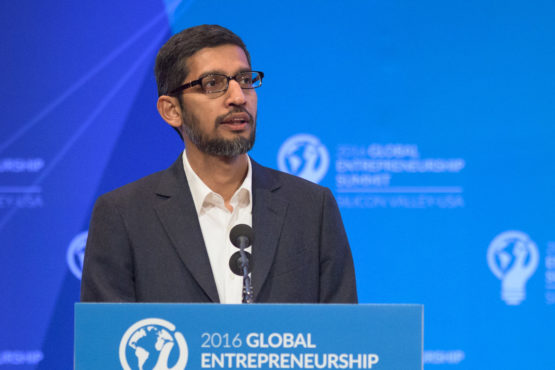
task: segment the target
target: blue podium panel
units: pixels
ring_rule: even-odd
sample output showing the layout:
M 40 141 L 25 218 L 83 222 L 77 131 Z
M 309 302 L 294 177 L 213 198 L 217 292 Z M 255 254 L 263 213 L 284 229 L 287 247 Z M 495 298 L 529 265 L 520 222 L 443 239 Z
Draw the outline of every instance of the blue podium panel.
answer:
M 277 305 L 153 304 L 77 303 L 75 309 L 75 368 L 79 370 L 90 369 L 277 369 L 347 369 L 422 370 L 423 307 L 419 305 Z

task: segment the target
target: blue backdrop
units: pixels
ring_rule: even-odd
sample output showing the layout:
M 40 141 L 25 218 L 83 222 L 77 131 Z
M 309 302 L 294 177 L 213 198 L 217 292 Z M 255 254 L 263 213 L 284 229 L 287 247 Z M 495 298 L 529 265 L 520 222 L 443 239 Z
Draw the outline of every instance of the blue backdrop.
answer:
M 176 0 L 143 1 L 43 2 L 24 0 L 0 2 L 2 25 L 0 159 L 0 369 L 67 369 L 72 367 L 73 304 L 78 300 L 82 257 L 91 210 L 98 195 L 172 164 L 184 147 L 179 137 L 157 114 L 153 63 L 158 48 L 175 32 L 193 25 L 213 22 L 230 28 L 244 39 L 252 55 L 253 68 L 265 71 L 264 86 L 259 89 L 258 137 L 252 156 L 263 164 L 296 174 L 331 188 L 339 203 L 355 259 L 361 303 L 423 303 L 425 307 L 425 369 L 555 369 L 555 229 L 554 121 L 555 5 L 552 1 L 372 1 L 240 2 Z

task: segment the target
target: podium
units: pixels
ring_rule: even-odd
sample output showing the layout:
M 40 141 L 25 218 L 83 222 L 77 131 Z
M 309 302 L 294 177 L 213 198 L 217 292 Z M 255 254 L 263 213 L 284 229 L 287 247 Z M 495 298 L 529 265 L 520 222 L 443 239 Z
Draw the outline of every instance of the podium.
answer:
M 390 370 L 421 370 L 423 345 L 423 306 L 413 305 L 266 304 L 238 305 L 201 304 L 101 303 L 76 303 L 75 308 L 75 370 L 100 369 L 154 369 L 158 370 L 209 369 L 367 369 Z

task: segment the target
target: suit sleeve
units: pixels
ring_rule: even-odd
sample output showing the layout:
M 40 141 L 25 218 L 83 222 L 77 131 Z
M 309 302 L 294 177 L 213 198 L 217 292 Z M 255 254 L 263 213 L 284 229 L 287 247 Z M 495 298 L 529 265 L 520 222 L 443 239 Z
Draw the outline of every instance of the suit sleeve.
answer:
M 350 248 L 339 210 L 336 202 L 330 190 L 326 189 L 324 196 L 324 201 L 322 214 L 320 262 L 320 294 L 319 298 L 321 303 L 358 303 L 356 287 L 356 283 L 353 260 Z
M 95 204 L 91 220 L 85 253 L 81 286 L 81 301 L 94 302 L 132 302 L 136 301 L 135 295 L 133 266 L 131 248 L 126 227 L 123 219 L 113 200 L 106 196 L 101 196 Z

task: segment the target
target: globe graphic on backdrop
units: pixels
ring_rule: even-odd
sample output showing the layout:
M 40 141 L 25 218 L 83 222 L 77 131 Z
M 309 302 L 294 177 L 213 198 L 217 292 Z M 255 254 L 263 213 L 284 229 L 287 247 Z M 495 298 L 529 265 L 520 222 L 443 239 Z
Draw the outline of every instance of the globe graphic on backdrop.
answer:
M 510 240 L 503 249 L 500 249 L 494 252 L 496 264 L 499 269 L 503 275 L 507 273 L 511 268 L 515 261 L 515 257 L 513 251 L 515 248 L 515 244 L 516 244 L 515 240 Z
M 526 297 L 526 283 L 536 270 L 538 265 L 539 257 L 538 249 L 536 245 L 527 234 L 514 230 L 503 232 L 495 237 L 488 247 L 487 259 L 490 269 L 495 276 L 501 280 L 501 299 L 505 301 L 508 305 L 519 305 Z
M 131 352 L 127 357 L 131 368 L 141 370 L 153 369 L 156 365 L 163 351 L 169 354 L 175 343 L 172 335 L 163 327 L 156 325 L 147 325 L 138 329 L 132 333 L 128 343 L 128 353 Z
M 526 275 L 536 269 L 538 256 L 537 247 L 527 234 L 517 231 L 511 230 L 499 234 L 490 244 L 488 251 L 488 263 L 491 270 L 498 278 L 503 279 L 509 274 L 516 273 L 519 275 Z
M 326 148 L 317 137 L 309 134 L 298 134 L 291 137 L 284 142 L 280 148 L 278 154 L 278 168 L 282 171 L 298 176 L 310 181 L 317 183 L 325 176 L 329 166 L 329 154 Z

